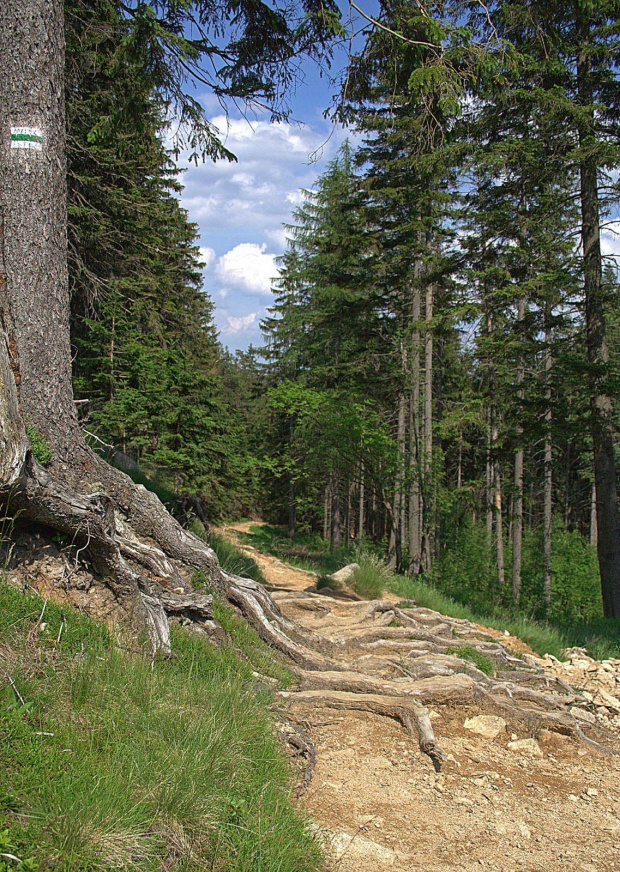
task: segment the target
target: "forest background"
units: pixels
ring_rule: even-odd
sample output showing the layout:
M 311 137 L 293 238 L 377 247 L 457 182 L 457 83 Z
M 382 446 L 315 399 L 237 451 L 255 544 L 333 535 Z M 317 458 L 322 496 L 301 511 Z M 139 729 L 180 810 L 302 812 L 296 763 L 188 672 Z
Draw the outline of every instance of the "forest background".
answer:
M 617 276 L 610 264 L 594 290 L 592 261 L 584 253 L 584 167 L 594 173 L 594 200 L 604 219 L 613 217 L 618 195 L 617 3 L 548 8 L 549 4 L 511 2 L 494 6 L 492 19 L 481 4 L 462 4 L 459 12 L 400 1 L 381 4 L 380 26 L 369 26 L 363 48 L 353 57 L 335 117 L 352 125 L 363 143 L 356 151 L 346 143 L 293 216 L 271 316 L 264 323 L 265 346 L 232 355 L 221 346 L 213 322 L 213 305 L 202 284 L 196 229 L 179 203 L 180 177 L 166 141 L 170 115 L 152 66 L 126 38 L 121 4 L 66 0 L 69 227 L 74 385 L 81 421 L 93 447 L 158 493 L 176 512 L 202 514 L 209 521 L 257 514 L 347 558 L 355 546 L 383 554 L 394 569 L 432 581 L 454 597 L 488 610 L 499 605 L 562 621 L 594 620 L 602 614 L 597 513 L 592 436 L 601 417 L 606 435 L 617 432 L 618 417 L 609 400 L 617 393 L 620 344 Z M 592 316 L 604 313 L 602 348 L 593 351 Z

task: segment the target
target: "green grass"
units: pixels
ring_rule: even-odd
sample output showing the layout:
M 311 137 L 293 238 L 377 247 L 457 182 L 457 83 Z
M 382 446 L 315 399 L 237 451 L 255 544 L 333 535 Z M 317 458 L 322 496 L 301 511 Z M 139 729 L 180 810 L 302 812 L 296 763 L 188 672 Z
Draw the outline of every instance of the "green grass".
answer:
M 461 647 L 449 648 L 445 654 L 453 655 L 461 659 L 466 660 L 474 664 L 482 672 L 489 676 L 493 676 L 495 672 L 495 667 L 493 661 L 473 646 L 467 645 Z
M 263 584 L 266 582 L 261 569 L 251 557 L 245 554 L 229 540 L 211 531 L 204 538 L 215 552 L 222 568 L 226 571 L 239 576 L 251 578 Z
M 366 599 L 380 599 L 384 590 L 388 587 L 394 574 L 381 559 L 371 552 L 365 551 L 358 551 L 354 558 L 359 567 L 350 579 L 349 584 L 358 595 Z
M 119 651 L 101 625 L 48 603 L 40 626 L 41 600 L 0 584 L 0 842 L 22 859 L 32 858 L 32 868 L 44 872 L 146 872 L 216 870 L 230 872 L 311 872 L 320 868 L 319 850 L 289 798 L 290 774 L 275 739 L 267 709 L 271 695 L 258 689 L 252 670 L 284 678 L 257 639 L 243 629 L 235 616 L 218 606 L 218 614 L 230 635 L 230 644 L 217 650 L 195 635 L 173 628 L 174 659 L 153 661 Z M 10 675 L 23 700 L 22 705 L 8 679 Z M 57 644 L 61 622 L 65 628 Z

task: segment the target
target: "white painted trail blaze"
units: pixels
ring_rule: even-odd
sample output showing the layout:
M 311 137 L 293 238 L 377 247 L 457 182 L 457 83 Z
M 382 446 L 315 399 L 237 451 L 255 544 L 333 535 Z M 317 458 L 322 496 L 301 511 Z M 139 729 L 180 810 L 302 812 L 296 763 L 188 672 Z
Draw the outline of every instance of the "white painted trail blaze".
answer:
M 11 127 L 10 134 L 10 145 L 11 149 L 21 149 L 42 151 L 43 134 L 42 129 L 38 127 L 21 126 Z

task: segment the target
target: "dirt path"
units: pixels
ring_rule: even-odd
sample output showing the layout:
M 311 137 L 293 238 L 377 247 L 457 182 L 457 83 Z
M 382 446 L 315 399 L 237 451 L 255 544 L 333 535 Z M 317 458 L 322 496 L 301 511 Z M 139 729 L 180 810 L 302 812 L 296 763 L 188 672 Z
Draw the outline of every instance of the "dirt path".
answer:
M 326 840 L 333 872 L 473 872 L 482 869 L 509 872 L 612 872 L 620 869 L 620 757 L 601 753 L 576 739 L 540 727 L 537 721 L 488 720 L 489 709 L 473 695 L 469 705 L 454 704 L 448 690 L 431 711 L 432 723 L 448 758 L 438 775 L 411 736 L 396 721 L 365 712 L 339 711 L 317 699 L 292 703 L 288 715 L 307 731 L 317 748 L 317 765 L 302 803 Z M 312 574 L 287 566 L 274 558 L 243 546 L 261 567 L 285 616 L 323 639 L 333 658 L 339 653 L 343 666 L 366 678 L 392 678 L 400 670 L 422 669 L 427 661 L 422 634 L 414 635 L 383 620 L 379 611 L 370 624 L 364 616 L 370 604 L 343 601 L 308 592 L 314 581 Z M 605 745 L 618 748 L 620 713 L 613 710 L 620 692 L 620 661 L 594 664 L 578 653 L 565 667 L 548 661 L 528 661 L 537 680 L 551 689 L 557 675 L 589 687 L 592 704 L 580 717 L 606 723 Z M 454 658 L 446 654 L 443 661 L 453 689 L 456 677 L 466 684 L 469 675 L 455 675 Z M 481 629 L 452 622 L 452 632 L 471 633 L 485 645 Z M 236 540 L 235 531 L 247 532 L 253 523 L 230 526 L 225 532 Z M 450 628 L 450 621 L 427 611 L 426 617 Z M 432 677 L 434 693 L 441 684 L 441 677 Z M 487 737 L 471 729 L 487 729 Z M 487 720 L 468 722 L 482 714 Z

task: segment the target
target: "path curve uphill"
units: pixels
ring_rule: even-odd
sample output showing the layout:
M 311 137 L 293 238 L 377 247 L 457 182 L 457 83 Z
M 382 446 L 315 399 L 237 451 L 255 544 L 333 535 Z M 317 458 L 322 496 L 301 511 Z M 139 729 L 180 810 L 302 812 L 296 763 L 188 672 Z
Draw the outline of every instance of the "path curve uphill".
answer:
M 291 567 L 240 542 L 237 533 L 249 531 L 251 523 L 233 525 L 223 530 L 258 563 L 285 622 L 322 658 L 321 668 L 296 667 L 296 685 L 277 695 L 282 723 L 301 769 L 302 802 L 315 823 L 318 838 L 324 841 L 331 869 L 340 872 L 472 872 L 484 869 L 500 872 L 612 872 L 620 869 L 620 660 L 598 664 L 578 650 L 568 664 L 533 656 L 523 643 L 510 646 L 493 630 L 390 599 L 363 601 L 340 599 L 316 591 L 314 574 Z M 475 649 L 494 663 L 493 675 L 487 675 L 458 653 Z

